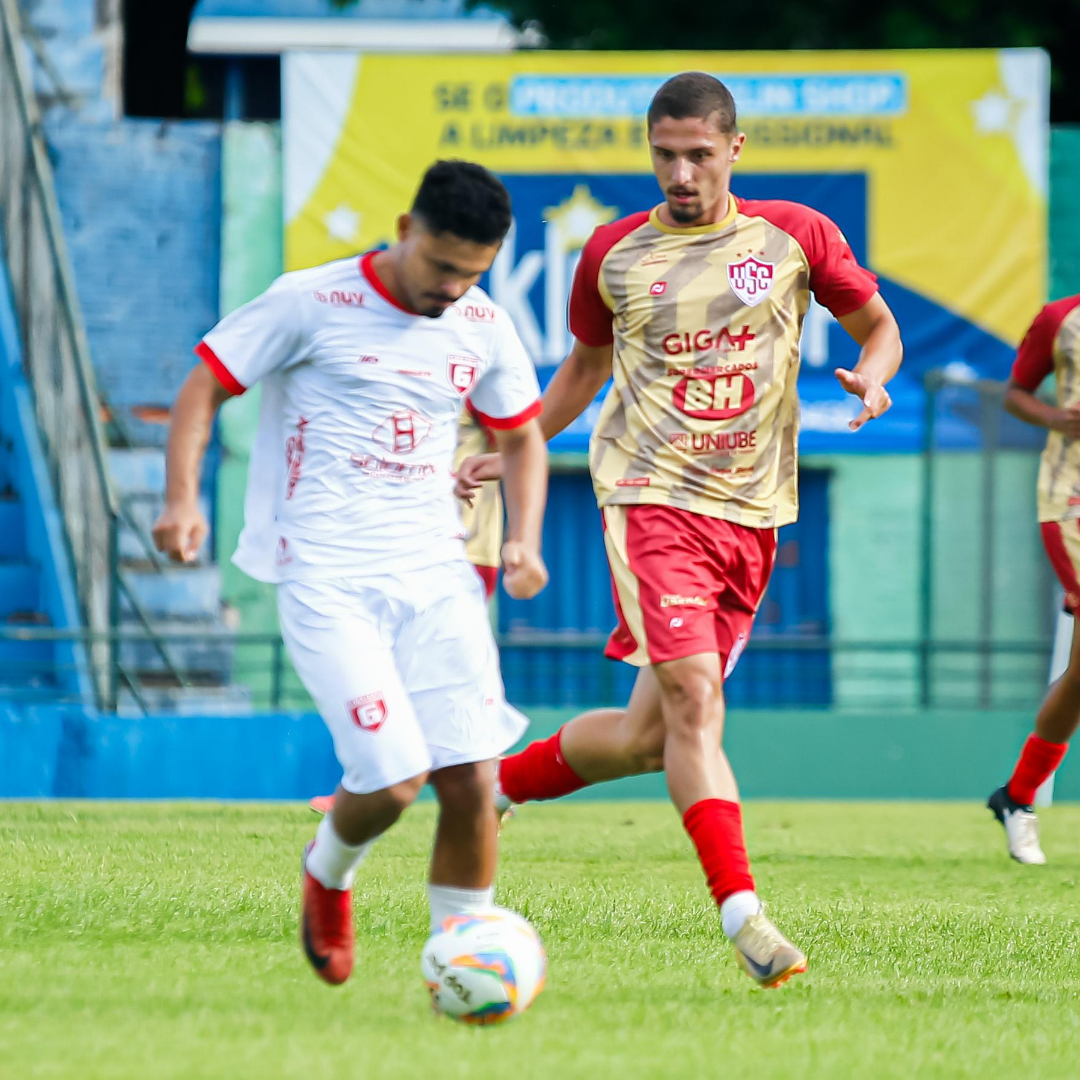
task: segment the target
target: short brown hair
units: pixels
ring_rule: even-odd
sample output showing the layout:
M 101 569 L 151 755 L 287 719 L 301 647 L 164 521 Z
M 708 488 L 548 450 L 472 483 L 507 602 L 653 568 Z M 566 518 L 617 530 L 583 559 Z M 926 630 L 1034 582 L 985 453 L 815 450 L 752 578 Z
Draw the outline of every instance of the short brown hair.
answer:
M 658 89 L 650 104 L 647 115 L 648 128 L 667 116 L 673 119 L 694 118 L 708 119 L 717 113 L 719 130 L 726 134 L 734 134 L 737 129 L 736 105 L 730 91 L 722 82 L 713 76 L 702 72 L 684 72 L 669 79 Z

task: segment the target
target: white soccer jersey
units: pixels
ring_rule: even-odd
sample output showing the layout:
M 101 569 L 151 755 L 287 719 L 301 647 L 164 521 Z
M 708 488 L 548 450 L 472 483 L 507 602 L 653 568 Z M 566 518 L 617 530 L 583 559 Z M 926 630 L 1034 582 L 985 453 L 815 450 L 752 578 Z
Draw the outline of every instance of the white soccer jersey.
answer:
M 281 276 L 265 293 L 223 319 L 195 349 L 227 389 L 238 394 L 261 380 L 263 386 L 259 426 L 250 461 L 244 527 L 233 561 L 250 576 L 270 583 L 423 569 L 463 556 L 461 521 L 452 491 L 452 465 L 459 415 L 467 395 L 487 426 L 498 429 L 517 427 L 540 413 L 539 388 L 533 366 L 508 315 L 476 287 L 436 319 L 415 315 L 398 304 L 374 274 L 371 254 Z

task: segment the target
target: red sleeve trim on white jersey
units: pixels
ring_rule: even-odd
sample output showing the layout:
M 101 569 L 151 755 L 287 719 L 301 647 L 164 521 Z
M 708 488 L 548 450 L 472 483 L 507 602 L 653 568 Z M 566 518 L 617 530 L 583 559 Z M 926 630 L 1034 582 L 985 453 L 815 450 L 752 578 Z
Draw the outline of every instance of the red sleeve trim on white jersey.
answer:
M 195 347 L 194 352 L 210 369 L 223 387 L 235 396 L 244 394 L 247 388 L 237 381 L 230 371 L 204 340 Z
M 529 421 L 540 415 L 542 411 L 542 401 L 538 399 L 523 411 L 511 417 L 493 417 L 474 409 L 474 415 L 483 425 L 494 430 L 511 430 L 522 426 Z

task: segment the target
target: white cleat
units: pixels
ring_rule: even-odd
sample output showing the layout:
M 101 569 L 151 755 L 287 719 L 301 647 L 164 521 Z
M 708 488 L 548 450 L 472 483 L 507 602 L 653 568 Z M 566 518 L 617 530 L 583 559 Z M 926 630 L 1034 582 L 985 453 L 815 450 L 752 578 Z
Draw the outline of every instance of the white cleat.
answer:
M 1010 856 L 1019 863 L 1027 865 L 1045 865 L 1047 860 L 1039 842 L 1037 817 L 1032 807 L 1019 804 L 1010 797 L 1005 786 L 993 792 L 987 802 L 987 806 L 1004 828 Z

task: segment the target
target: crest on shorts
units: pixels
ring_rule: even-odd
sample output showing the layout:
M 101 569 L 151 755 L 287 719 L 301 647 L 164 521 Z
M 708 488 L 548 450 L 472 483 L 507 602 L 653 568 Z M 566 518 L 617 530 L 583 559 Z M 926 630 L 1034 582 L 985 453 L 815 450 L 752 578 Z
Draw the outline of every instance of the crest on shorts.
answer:
M 470 356 L 450 354 L 447 359 L 448 363 L 448 374 L 451 383 L 458 392 L 463 395 L 468 393 L 476 383 L 479 365 L 479 359 Z
M 352 720 L 357 727 L 373 734 L 377 733 L 387 719 L 388 711 L 382 692 L 375 692 L 348 702 L 347 709 Z
M 748 306 L 755 306 L 767 297 L 773 285 L 775 264 L 762 261 L 753 256 L 749 256 L 741 261 L 727 265 L 729 285 L 737 297 Z

